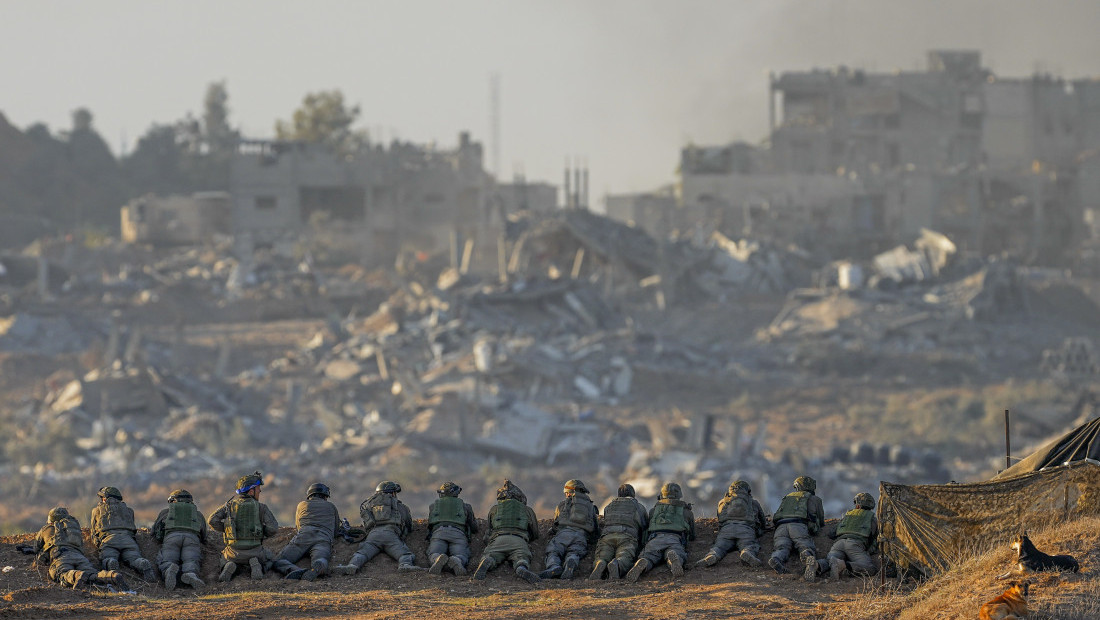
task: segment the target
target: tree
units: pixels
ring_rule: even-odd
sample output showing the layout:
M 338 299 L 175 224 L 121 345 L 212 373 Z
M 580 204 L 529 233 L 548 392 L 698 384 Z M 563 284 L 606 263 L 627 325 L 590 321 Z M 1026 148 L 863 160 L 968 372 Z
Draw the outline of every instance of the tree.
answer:
M 225 81 L 210 83 L 207 88 L 203 103 L 204 109 L 202 119 L 202 136 L 210 154 L 220 157 L 227 157 L 231 155 L 239 138 L 239 133 L 230 127 L 229 121 L 228 94 Z
M 277 138 L 284 140 L 291 140 L 322 144 L 341 154 L 354 153 L 367 139 L 366 133 L 353 131 L 351 127 L 361 113 L 358 105 L 348 108 L 345 104 L 343 92 L 337 90 L 308 93 L 303 99 L 302 104 L 294 113 L 290 122 L 277 121 L 275 128 Z

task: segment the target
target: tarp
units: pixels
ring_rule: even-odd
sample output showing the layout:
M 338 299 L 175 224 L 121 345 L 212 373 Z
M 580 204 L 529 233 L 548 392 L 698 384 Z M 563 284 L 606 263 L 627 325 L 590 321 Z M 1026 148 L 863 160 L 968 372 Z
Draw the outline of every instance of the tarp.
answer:
M 1012 536 L 1024 529 L 1041 527 L 1058 520 L 1070 520 L 1086 515 L 1100 514 L 1100 465 L 1092 461 L 1077 460 L 1067 465 L 1055 466 L 1005 479 L 999 478 L 981 483 L 913 486 L 881 482 L 878 514 L 881 527 L 884 554 L 902 570 L 916 570 L 927 575 L 945 570 L 969 549 L 1003 540 L 1006 546 Z
M 1100 461 L 1100 416 L 1075 428 L 1064 435 L 1052 441 L 1022 460 L 998 474 L 992 480 L 1001 480 L 1040 470 L 1045 467 L 1062 465 L 1068 462 L 1089 459 Z

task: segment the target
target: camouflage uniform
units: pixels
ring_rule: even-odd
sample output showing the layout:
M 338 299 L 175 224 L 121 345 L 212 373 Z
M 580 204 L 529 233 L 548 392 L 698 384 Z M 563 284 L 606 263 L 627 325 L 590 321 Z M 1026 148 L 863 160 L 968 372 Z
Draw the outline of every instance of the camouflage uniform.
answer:
M 743 563 L 753 566 L 761 566 L 759 557 L 760 545 L 757 538 L 766 530 L 766 520 L 761 506 L 758 501 L 751 497 L 751 489 L 747 482 L 738 480 L 730 486 L 727 493 L 718 504 L 717 515 L 720 528 L 714 544 L 710 549 L 707 555 L 695 564 L 698 568 L 716 565 L 730 550 L 740 549 L 740 558 Z
M 83 538 L 79 523 L 62 507 L 56 507 L 49 512 L 48 523 L 37 532 L 34 549 L 38 564 L 48 565 L 48 575 L 50 579 L 62 585 L 75 588 L 90 585 L 112 585 L 120 589 L 128 589 L 126 582 L 117 571 L 98 571 L 83 553 Z
M 368 561 L 383 551 L 398 562 L 398 570 L 417 570 L 414 555 L 408 547 L 405 541 L 412 528 L 411 511 L 395 496 L 401 489 L 397 483 L 386 481 L 379 484 L 374 494 L 360 505 L 360 512 L 367 535 L 347 565 L 334 566 L 332 573 L 350 575 L 356 573 Z
M 511 561 L 517 575 L 531 583 L 537 583 L 540 577 L 529 569 L 532 555 L 528 543 L 539 538 L 537 517 L 532 509 L 526 505 L 527 498 L 519 488 L 507 480 L 497 492 L 498 503 L 490 509 L 487 520 L 489 541 L 483 552 L 482 558 L 474 575 L 475 579 L 484 579 L 489 571 L 507 560 Z
M 299 503 L 296 508 L 295 523 L 298 532 L 276 558 L 274 568 L 285 575 L 289 579 L 302 579 L 309 581 L 328 572 L 329 563 L 336 534 L 340 527 L 340 518 L 337 507 L 328 500 L 330 491 L 326 485 L 317 483 L 307 488 L 307 499 Z M 312 563 L 309 569 L 300 569 L 295 563 L 308 554 Z
M 586 486 L 580 480 L 568 480 L 564 487 L 565 498 L 555 509 L 554 521 L 549 534 L 551 538 L 546 547 L 544 560 L 545 570 L 540 574 L 540 578 L 553 578 L 572 579 L 574 572 L 580 561 L 587 553 L 589 543 L 599 540 L 599 512 L 590 499 Z
M 229 581 L 239 566 L 249 565 L 252 579 L 261 579 L 265 571 L 271 568 L 274 557 L 271 551 L 262 545 L 263 540 L 276 534 L 278 530 L 278 522 L 269 508 L 258 500 L 262 478 L 258 472 L 241 478 L 238 482 L 237 494 L 208 518 L 208 526 L 215 531 L 223 533 L 223 539 L 226 545 L 222 553 L 222 569 L 218 580 L 225 582 Z
M 617 579 L 634 564 L 641 542 L 641 538 L 648 526 L 648 516 L 646 510 L 635 498 L 635 490 L 630 484 L 622 484 L 618 491 L 618 496 L 609 503 L 604 509 L 602 533 L 594 552 L 594 568 L 588 579 L 601 579 L 606 571 L 611 579 Z
M 202 552 L 202 545 L 206 538 L 207 526 L 204 515 L 194 505 L 191 494 L 185 490 L 180 489 L 172 492 L 169 498 L 169 506 L 160 512 L 152 528 L 152 534 L 155 540 L 161 543 L 161 548 L 157 555 L 156 561 L 164 577 L 166 589 L 175 589 L 177 577 L 182 581 L 197 588 L 205 585 L 198 576 Z
M 854 575 L 873 575 L 877 570 L 873 556 L 877 551 L 877 540 L 879 532 L 878 523 L 873 511 L 875 505 L 873 497 L 866 493 L 858 493 L 854 501 L 856 507 L 847 512 L 838 524 L 832 536 L 836 540 L 825 558 L 818 561 L 818 572 L 829 571 L 832 579 L 839 579 L 845 570 Z
M 807 581 L 812 581 L 816 578 L 817 567 L 816 548 L 813 537 L 824 525 L 824 512 L 822 502 L 814 493 L 816 489 L 816 480 L 807 476 L 801 476 L 794 481 L 795 491 L 784 497 L 779 508 L 773 516 L 774 533 L 773 552 L 768 564 L 778 573 L 786 573 L 785 564 L 790 555 L 792 546 L 798 549 L 801 560 L 805 566 L 804 577 Z
M 462 489 L 452 482 L 445 482 L 438 491 L 440 497 L 429 507 L 428 532 L 429 543 L 428 556 L 431 574 L 441 574 L 444 566 L 449 566 L 456 575 L 464 576 L 470 559 L 469 539 L 472 534 L 476 534 L 480 530 L 471 505 L 457 498 Z
M 684 574 L 683 565 L 687 558 L 686 546 L 688 541 L 695 539 L 695 525 L 691 505 L 682 501 L 682 491 L 677 483 L 666 483 L 661 489 L 661 497 L 649 514 L 648 538 L 640 557 L 625 577 L 633 582 L 663 559 L 668 563 L 674 576 L 679 577 Z
M 157 577 L 153 563 L 141 555 L 140 548 L 135 539 L 136 528 L 133 510 L 122 501 L 122 496 L 118 489 L 113 487 L 102 487 L 99 492 L 100 502 L 91 510 L 91 531 L 93 539 L 100 553 L 101 563 L 105 570 L 117 570 L 119 566 L 119 558 L 141 574 L 146 581 L 154 581 Z

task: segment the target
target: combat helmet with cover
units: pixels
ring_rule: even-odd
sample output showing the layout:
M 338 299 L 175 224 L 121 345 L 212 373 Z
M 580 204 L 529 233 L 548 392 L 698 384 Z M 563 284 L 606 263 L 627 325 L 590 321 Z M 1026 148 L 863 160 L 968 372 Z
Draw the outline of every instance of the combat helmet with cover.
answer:
M 51 524 L 61 520 L 69 518 L 70 514 L 65 507 L 58 506 L 49 511 L 47 521 Z
M 318 496 L 326 499 L 330 497 L 330 490 L 328 486 L 317 481 L 309 486 L 306 493 L 306 498 L 309 499 L 315 496 Z
M 564 485 L 564 491 L 567 492 L 583 493 L 587 494 L 589 492 L 585 484 L 581 481 L 577 479 L 570 479 Z
M 191 493 L 184 489 L 177 489 L 172 491 L 168 498 L 168 503 L 175 503 L 179 502 L 188 503 L 193 503 L 193 497 Z
M 522 490 L 508 479 L 506 479 L 501 487 L 497 489 L 496 497 L 498 501 L 503 501 L 509 499 L 513 499 L 518 501 L 523 504 L 527 504 L 527 500 L 526 496 Z
M 803 491 L 813 493 L 816 491 L 816 481 L 814 478 L 807 476 L 800 476 L 794 480 L 793 487 L 798 491 Z
M 854 504 L 858 507 L 868 510 L 874 509 L 875 505 L 875 500 L 871 495 L 865 492 L 859 492 L 854 498 Z
M 660 493 L 660 499 L 679 500 L 683 497 L 681 488 L 679 484 L 672 482 L 663 484 Z
M 401 492 L 401 485 L 392 481 L 382 481 L 377 486 L 375 490 L 376 493 L 381 493 L 396 494 Z
M 437 491 L 439 497 L 458 497 L 462 489 L 459 485 L 451 481 L 447 481 L 442 484 Z
M 123 496 L 121 492 L 118 488 L 111 486 L 106 486 L 99 489 L 98 496 L 103 499 L 112 498 L 121 501 L 123 500 Z
M 635 489 L 631 484 L 625 483 L 618 488 L 617 497 L 624 497 L 635 498 Z
M 261 472 L 256 471 L 251 474 L 243 476 L 238 480 L 236 493 L 241 495 L 245 494 L 254 489 L 264 485 L 264 483 Z

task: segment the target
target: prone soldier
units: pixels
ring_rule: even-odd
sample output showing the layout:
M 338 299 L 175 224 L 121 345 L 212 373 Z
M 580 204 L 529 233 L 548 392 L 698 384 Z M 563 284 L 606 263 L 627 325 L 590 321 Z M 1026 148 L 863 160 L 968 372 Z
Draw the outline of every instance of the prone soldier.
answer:
M 873 556 L 877 551 L 877 542 L 879 530 L 877 519 L 874 513 L 875 500 L 869 493 L 861 492 L 854 497 L 854 509 L 848 511 L 837 525 L 832 537 L 836 540 L 825 558 L 818 561 L 819 572 L 829 571 L 831 579 L 838 580 L 845 570 L 854 575 L 866 576 L 874 574 L 876 570 Z
M 489 541 L 484 550 L 479 564 L 474 575 L 475 579 L 482 580 L 486 578 L 488 572 L 506 560 L 511 561 L 517 575 L 532 584 L 539 583 L 540 577 L 529 569 L 532 554 L 528 543 L 539 538 L 537 517 L 532 509 L 526 505 L 527 499 L 521 489 L 506 479 L 504 485 L 497 490 L 497 504 L 490 508 L 487 520 Z
M 206 538 L 207 526 L 204 515 L 199 511 L 194 503 L 191 493 L 183 489 L 173 490 L 168 499 L 168 507 L 160 512 L 152 528 L 153 538 L 162 545 L 157 555 L 157 564 L 164 577 L 164 582 L 167 589 L 172 591 L 176 586 L 178 580 L 195 588 L 205 586 L 204 582 L 198 576 L 202 554 L 201 547 Z
M 50 579 L 62 585 L 75 588 L 91 585 L 113 586 L 122 590 L 128 589 L 125 579 L 116 570 L 106 570 L 98 571 L 83 552 L 83 537 L 79 523 L 64 507 L 55 507 L 49 511 L 46 525 L 37 532 L 33 551 L 36 555 L 36 561 L 41 564 L 48 564 L 48 574 Z
M 466 576 L 470 555 L 470 536 L 478 532 L 479 527 L 471 505 L 458 498 L 462 488 L 453 482 L 444 482 L 437 491 L 439 497 L 429 506 L 428 531 L 429 544 L 428 548 L 429 574 L 440 575 L 445 567 L 450 567 L 456 576 Z
M 794 491 L 785 496 L 773 517 L 774 532 L 773 552 L 768 562 L 770 567 L 780 574 L 788 572 L 785 565 L 793 546 L 798 549 L 804 568 L 804 580 L 813 581 L 816 577 L 818 567 L 814 537 L 824 525 L 824 512 L 821 499 L 815 495 L 816 481 L 808 476 L 799 476 L 793 483 Z
M 566 498 L 556 506 L 554 519 L 545 553 L 545 570 L 540 574 L 540 578 L 551 578 L 572 579 L 581 559 L 587 554 L 589 543 L 597 541 L 600 535 L 598 516 L 599 512 L 590 499 L 587 488 L 581 480 L 573 479 L 566 482 L 563 491 Z M 564 567 L 562 562 L 564 556 Z
M 695 525 L 691 505 L 682 500 L 682 491 L 680 485 L 670 482 L 662 486 L 660 498 L 649 514 L 649 521 L 647 542 L 638 560 L 625 576 L 629 581 L 634 582 L 663 559 L 667 562 L 674 577 L 681 577 L 684 573 L 684 563 L 687 558 L 686 546 L 688 541 L 695 539 Z
M 619 579 L 628 568 L 633 566 L 644 534 L 648 525 L 648 516 L 646 510 L 635 498 L 635 490 L 631 484 L 623 484 L 618 488 L 617 496 L 604 509 L 602 533 L 594 552 L 595 561 L 593 570 L 589 577 L 590 581 L 601 579 L 606 572 L 610 579 Z
M 278 522 L 269 508 L 259 501 L 260 487 L 264 484 L 260 471 L 239 478 L 234 497 L 209 517 L 208 527 L 222 533 L 225 544 L 222 554 L 223 565 L 218 580 L 226 583 L 231 580 L 240 565 L 249 565 L 251 579 L 263 579 L 264 571 L 270 568 L 273 558 L 271 551 L 263 546 L 264 539 L 275 535 L 278 530 Z
M 119 558 L 142 575 L 145 580 L 151 582 L 157 579 L 156 569 L 151 561 L 143 557 L 135 538 L 136 528 L 133 510 L 124 503 L 122 495 L 118 488 L 107 486 L 98 491 L 100 502 L 91 510 L 91 530 L 93 539 L 100 552 L 101 563 L 104 570 L 115 571 L 119 570 Z
M 751 496 L 751 488 L 746 481 L 738 480 L 731 484 L 726 494 L 718 504 L 717 515 L 720 528 L 715 542 L 705 557 L 695 563 L 696 568 L 713 566 L 722 560 L 730 550 L 740 549 L 740 560 L 747 565 L 756 567 L 762 564 L 759 558 L 760 546 L 758 539 L 767 526 L 761 504 Z
M 360 504 L 360 512 L 367 535 L 365 539 L 346 565 L 338 565 L 332 569 L 333 574 L 353 575 L 368 561 L 383 551 L 398 562 L 398 570 L 423 570 L 415 565 L 415 557 L 405 542 L 412 528 L 411 512 L 396 496 L 401 490 L 400 484 L 392 481 L 383 481 L 377 485 L 375 493 Z
M 308 486 L 305 500 L 297 505 L 295 517 L 296 534 L 275 559 L 274 568 L 288 579 L 300 579 L 312 582 L 316 577 L 327 574 L 336 534 L 341 525 L 339 513 L 337 507 L 329 501 L 330 491 L 329 486 L 318 482 Z M 310 569 L 299 568 L 295 563 L 308 554 L 311 561 Z

